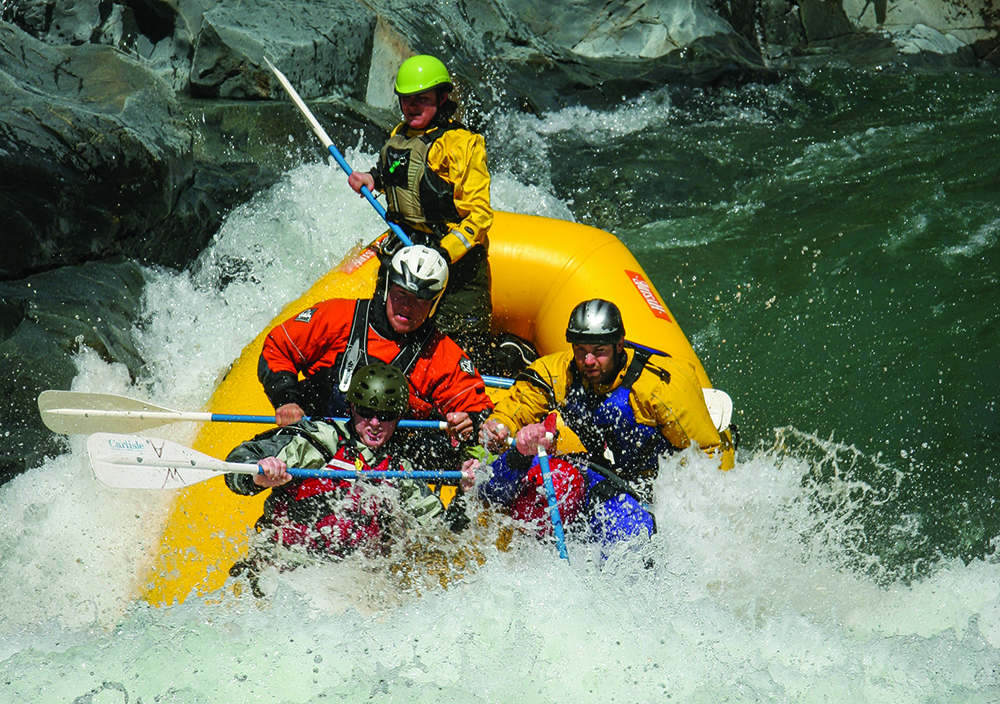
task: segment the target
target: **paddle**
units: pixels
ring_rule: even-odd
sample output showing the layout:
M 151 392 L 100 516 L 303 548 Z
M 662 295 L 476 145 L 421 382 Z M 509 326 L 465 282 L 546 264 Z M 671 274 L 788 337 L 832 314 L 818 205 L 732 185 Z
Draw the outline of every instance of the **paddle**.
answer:
M 733 411 L 733 405 L 731 397 L 725 392 L 718 389 L 708 388 L 703 388 L 703 394 L 707 408 L 714 423 L 717 429 L 721 433 L 730 427 Z
M 551 521 L 559 555 L 563 559 L 569 560 L 565 542 L 565 537 L 553 481 L 547 452 L 542 445 L 537 445 L 537 452 Z M 514 436 L 508 436 L 506 443 L 512 447 L 516 445 L 516 440 Z M 552 432 L 546 432 L 546 438 L 551 441 L 554 436 Z M 499 424 L 497 428 L 504 428 L 503 424 Z
M 309 123 L 313 131 L 346 174 L 350 176 L 353 171 L 328 135 L 283 73 L 276 68 L 268 59 L 264 57 L 266 63 L 300 111 Z M 404 245 L 409 246 L 413 243 L 397 224 L 388 220 L 386 211 L 366 186 L 362 186 L 361 193 L 378 213 Z
M 546 494 L 552 524 L 558 552 L 561 558 L 569 561 L 568 554 L 565 543 L 565 537 L 551 473 L 547 452 L 543 446 L 539 444 L 537 453 Z
M 257 423 L 275 425 L 275 416 L 219 414 L 206 412 L 182 412 L 159 406 L 151 403 L 117 395 L 56 390 L 46 390 L 39 395 L 38 404 L 43 422 L 50 429 L 59 434 L 87 434 L 111 430 L 132 433 L 174 422 L 185 421 Z M 401 420 L 398 427 L 413 428 L 446 429 L 447 425 L 444 421 L 416 420 Z
M 103 483 L 114 488 L 147 489 L 173 489 L 187 487 L 226 473 L 249 474 L 264 474 L 258 465 L 226 462 L 166 440 L 142 436 L 105 433 L 95 433 L 88 439 L 88 451 L 95 476 Z M 343 467 L 343 469 L 311 469 L 291 468 L 287 470 L 294 478 L 377 479 L 460 480 L 467 477 L 462 471 L 360 471 L 351 463 L 332 460 L 327 467 Z
M 482 375 L 484 381 L 484 385 L 488 387 L 504 389 L 510 388 L 514 384 L 515 380 L 509 378 L 496 376 Z

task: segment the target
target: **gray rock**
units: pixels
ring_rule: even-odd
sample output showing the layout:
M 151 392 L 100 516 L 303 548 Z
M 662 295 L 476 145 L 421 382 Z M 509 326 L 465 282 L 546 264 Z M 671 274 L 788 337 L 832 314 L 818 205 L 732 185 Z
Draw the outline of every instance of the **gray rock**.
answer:
M 330 0 L 320 3 L 303 0 L 258 0 L 253 3 L 232 3 L 220 4 L 205 14 L 196 42 L 191 72 L 191 94 L 195 96 L 239 99 L 271 97 L 279 87 L 272 87 L 273 79 L 263 63 L 264 53 L 278 64 L 304 98 L 313 98 L 331 94 L 363 98 L 366 86 L 376 15 L 353 0 Z
M 45 389 L 68 389 L 77 371 L 71 355 L 85 346 L 92 349 L 106 361 L 124 363 L 133 379 L 140 373 L 143 362 L 133 343 L 130 332 L 139 315 L 144 278 L 140 266 L 127 260 L 114 263 L 94 263 L 51 271 L 14 282 L 0 282 L 0 429 L 0 483 L 64 449 L 62 440 L 43 426 L 37 407 L 37 396 Z
M 0 244 L 16 254 L 0 262 L 0 278 L 9 278 L 30 271 L 82 261 L 109 252 L 139 250 L 141 241 L 168 216 L 179 189 L 192 178 L 191 133 L 170 90 L 139 63 L 105 46 L 50 47 L 7 23 L 0 26 L 0 181 L 0 202 L 10 224 L 0 232 Z
M 705 4 L 697 0 L 683 3 L 672 0 L 628 0 L 624 2 L 606 3 L 601 8 L 576 0 L 552 0 L 545 3 L 521 5 L 519 9 L 529 29 L 539 37 L 581 56 L 599 58 L 655 59 L 682 48 L 701 38 L 734 33 L 733 28 Z
M 223 163 L 226 169 L 236 169 L 236 163 L 225 164 L 237 153 L 245 160 L 244 167 L 253 165 L 264 173 L 279 174 L 307 162 L 330 158 L 290 99 L 260 102 L 182 100 L 182 104 L 191 116 L 198 132 L 196 143 L 196 157 L 200 163 Z M 351 99 L 324 99 L 310 102 L 310 109 L 339 148 L 357 144 L 360 138 L 362 145 L 370 149 L 380 146 L 397 120 L 392 114 Z M 264 187 L 261 183 L 255 192 Z M 254 193 L 249 191 L 247 199 Z
M 943 3 L 920 0 L 756 0 L 758 12 L 736 12 L 729 18 L 741 34 L 747 38 L 760 37 L 760 51 L 770 59 L 780 59 L 780 65 L 791 68 L 804 64 L 811 66 L 834 62 L 865 68 L 893 65 L 931 68 L 941 70 L 975 66 L 983 62 L 997 63 L 995 57 L 1000 41 L 1000 15 L 993 0 L 959 0 Z M 726 17 L 727 0 L 715 0 L 715 6 Z
M 450 69 L 458 78 L 463 102 L 479 113 L 500 105 L 543 111 L 581 104 L 597 108 L 607 107 L 644 91 L 671 81 L 703 85 L 727 76 L 763 76 L 770 73 L 747 41 L 705 6 L 668 0 L 620 3 L 576 3 L 565 0 L 543 6 L 525 0 L 471 0 L 463 3 L 428 6 L 404 0 L 371 0 L 371 5 L 396 36 L 408 43 L 408 52 L 400 52 L 399 60 L 414 53 L 429 53 L 445 58 Z M 382 68 L 392 71 L 399 61 Z
M 18 277 L 37 271 L 120 254 L 177 268 L 190 263 L 218 227 L 226 211 L 276 179 L 276 175 L 255 164 L 196 163 L 193 154 L 194 131 L 169 86 L 142 63 L 108 46 L 51 47 L 9 24 L 0 24 L 0 204 L 5 220 L 0 236 L 6 255 L 0 262 L 0 279 Z

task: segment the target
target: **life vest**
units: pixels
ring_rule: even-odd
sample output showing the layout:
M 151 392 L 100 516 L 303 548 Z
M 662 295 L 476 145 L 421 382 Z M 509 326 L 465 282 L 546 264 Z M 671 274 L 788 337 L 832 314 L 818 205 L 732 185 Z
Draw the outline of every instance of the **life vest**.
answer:
M 389 544 L 387 528 L 395 507 L 393 501 L 379 493 L 378 485 L 384 484 L 376 479 L 359 482 L 340 479 L 308 478 L 294 481 L 275 489 L 268 516 L 275 542 L 285 546 L 303 547 L 308 553 L 333 557 L 343 557 L 360 548 L 373 555 L 384 552 Z M 339 449 L 331 456 L 328 448 L 303 435 L 327 457 L 328 466 L 374 472 L 400 469 L 400 463 L 387 457 L 378 462 L 371 451 L 360 445 L 337 424 L 333 425 L 337 428 Z
M 650 356 L 649 352 L 637 349 L 620 385 L 606 396 L 599 396 L 584 386 L 581 375 L 574 365 L 572 369 L 573 379 L 569 387 L 560 412 L 567 425 L 572 429 L 595 460 L 607 465 L 626 481 L 655 473 L 658 468 L 658 455 L 675 450 L 658 428 L 638 423 L 629 400 L 633 385 L 645 369 Z
M 532 523 L 544 535 L 552 535 L 553 528 L 539 460 L 536 456 L 531 467 L 520 483 L 520 489 L 511 506 L 511 517 L 517 520 Z M 573 522 L 584 505 L 585 481 L 580 468 L 559 457 L 549 457 L 550 473 L 562 524 L 568 525 Z
M 367 347 L 370 310 L 372 303 L 372 299 L 362 299 L 357 302 L 350 332 L 345 350 L 337 358 L 329 373 L 336 382 L 329 397 L 326 414 L 329 418 L 347 414 L 350 408 L 345 396 L 355 371 L 369 364 L 370 360 Z M 428 322 L 422 335 L 412 338 L 388 364 L 398 369 L 408 378 L 416 360 L 436 330 L 434 322 Z
M 437 126 L 418 136 L 407 137 L 405 125 L 392 135 L 380 153 L 380 173 L 391 219 L 427 230 L 441 236 L 447 233 L 447 224 L 462 220 L 454 204 L 454 185 L 445 180 L 428 167 L 427 158 L 432 144 L 448 131 L 466 128 L 460 122 L 451 121 L 446 124 Z

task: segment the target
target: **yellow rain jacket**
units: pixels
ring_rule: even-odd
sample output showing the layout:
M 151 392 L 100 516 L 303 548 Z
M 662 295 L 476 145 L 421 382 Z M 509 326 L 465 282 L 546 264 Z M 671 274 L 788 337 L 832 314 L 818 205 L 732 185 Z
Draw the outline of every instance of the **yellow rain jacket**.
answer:
M 487 233 L 493 221 L 489 189 L 490 183 L 484 139 L 454 120 L 427 130 L 411 130 L 403 122 L 396 127 L 381 152 L 378 166 L 372 171 L 376 187 L 386 193 L 388 212 L 398 214 L 413 228 L 440 236 L 439 246 L 447 252 L 453 264 L 478 244 L 488 249 Z
M 711 456 L 723 456 L 718 450 L 722 441 L 706 406 L 702 389 L 690 365 L 674 358 L 654 355 L 646 364 L 639 376 L 632 385 L 628 400 L 637 423 L 656 428 L 674 448 L 685 449 L 694 442 Z M 511 388 L 497 399 L 492 418 L 508 427 L 512 436 L 524 426 L 541 421 L 550 410 L 559 410 L 565 403 L 571 384 L 583 384 L 586 390 L 602 398 L 620 387 L 636 351 L 626 347 L 627 361 L 611 384 L 592 387 L 584 381 L 574 381 L 573 371 L 575 363 L 572 350 L 547 355 L 533 362 Z M 529 380 L 533 375 L 552 390 Z M 561 451 L 572 451 L 571 447 Z

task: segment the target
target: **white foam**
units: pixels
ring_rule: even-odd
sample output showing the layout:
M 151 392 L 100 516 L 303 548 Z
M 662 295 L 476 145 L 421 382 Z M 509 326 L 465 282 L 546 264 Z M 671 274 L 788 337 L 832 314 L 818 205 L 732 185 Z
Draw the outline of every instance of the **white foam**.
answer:
M 664 461 L 656 487 L 658 533 L 650 543 L 614 554 L 602 570 L 589 546 L 570 541 L 570 565 L 558 559 L 553 546 L 517 537 L 510 552 L 498 552 L 488 538 L 477 543 L 486 562 L 446 590 L 432 584 L 396 593 L 356 563 L 269 577 L 273 589 L 264 601 L 218 593 L 164 610 L 129 603 L 134 575 L 151 548 L 152 526 L 162 517 L 164 493 L 108 490 L 92 478 L 79 438 L 70 452 L 0 487 L 0 701 L 121 701 L 241 701 L 681 701 L 892 702 L 1000 700 L 1000 562 L 945 563 L 902 578 L 872 555 L 864 535 L 867 514 L 893 498 L 897 470 L 836 443 L 786 428 L 771 447 L 742 451 L 737 467 L 725 474 L 691 451 Z M 150 364 L 138 387 L 123 368 L 82 353 L 74 389 L 128 394 L 170 406 L 201 407 L 217 376 L 270 317 L 349 247 L 380 230 L 365 202 L 336 190 L 343 176 L 325 165 L 304 166 L 231 218 L 195 273 L 150 271 L 144 320 L 135 335 Z M 502 174 L 494 182 L 497 203 L 545 202 L 557 212 L 559 202 Z M 900 542 L 918 538 L 919 523 L 897 525 Z M 220 289 L 217 282 L 224 270 L 244 272 Z M 163 430 L 183 439 L 184 426 Z

